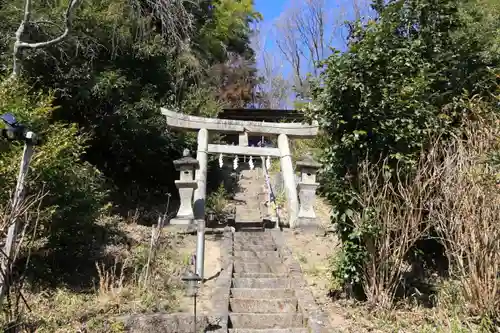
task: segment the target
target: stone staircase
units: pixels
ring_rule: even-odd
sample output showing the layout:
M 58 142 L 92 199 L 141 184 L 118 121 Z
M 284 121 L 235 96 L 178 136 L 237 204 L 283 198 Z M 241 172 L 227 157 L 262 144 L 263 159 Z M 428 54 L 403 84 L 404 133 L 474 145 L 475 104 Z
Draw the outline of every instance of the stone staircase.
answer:
M 262 231 L 236 232 L 234 236 L 234 270 L 231 284 L 229 305 L 230 309 L 228 326 L 229 332 L 236 333 L 308 333 L 303 316 L 298 310 L 298 302 L 287 275 L 285 266 L 277 250 L 270 232 Z
M 264 182 L 263 178 L 259 179 L 260 168 L 253 170 L 241 170 L 239 183 L 240 191 L 235 195 L 235 199 L 242 204 L 236 206 L 236 230 L 261 231 L 264 229 L 263 216 L 263 204 L 265 199 L 264 186 Z
M 210 309 L 204 313 L 198 313 L 196 318 L 190 313 L 178 313 L 170 314 L 162 313 L 126 315 L 116 319 L 123 323 L 127 332 L 142 333 L 160 332 L 165 333 L 192 333 L 194 324 L 204 332 L 225 333 L 330 333 L 337 332 L 330 325 L 327 317 L 318 306 L 303 276 L 299 262 L 295 259 L 279 228 L 266 229 L 263 220 L 266 214 L 261 213 L 268 208 L 262 205 L 266 198 L 262 170 L 242 170 L 239 184 L 241 189 L 236 196 L 236 227 L 226 226 L 220 236 L 220 270 L 210 290 Z
M 263 191 L 264 179 L 258 176 L 259 170 L 243 170 L 239 184 L 242 191 L 235 198 L 245 203 L 237 207 L 236 214 L 236 231 L 233 237 L 233 258 L 234 266 L 231 283 L 229 305 L 229 319 L 228 323 L 229 333 L 307 333 L 304 317 L 298 310 L 298 301 L 287 274 L 287 269 L 281 257 L 270 231 L 265 231 L 263 220 L 262 203 L 264 198 Z

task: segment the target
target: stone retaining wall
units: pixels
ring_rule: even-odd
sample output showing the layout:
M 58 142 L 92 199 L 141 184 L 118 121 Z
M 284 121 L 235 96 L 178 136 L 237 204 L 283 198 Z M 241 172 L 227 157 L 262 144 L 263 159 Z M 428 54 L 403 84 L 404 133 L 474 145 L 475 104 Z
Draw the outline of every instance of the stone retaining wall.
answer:
M 222 270 L 216 281 L 215 289 L 213 292 L 213 300 L 214 308 L 210 314 L 197 314 L 197 332 L 227 333 L 228 328 L 230 288 L 233 269 L 233 233 L 230 227 L 225 227 L 223 234 L 223 240 L 221 243 L 221 264 Z M 129 315 L 115 318 L 118 322 L 123 323 L 127 332 L 142 333 L 193 333 L 194 323 L 194 316 L 190 313 L 176 313 L 172 314 L 156 313 L 152 314 Z
M 233 232 L 231 227 L 224 227 L 223 239 L 220 250 L 222 271 L 216 281 L 216 287 L 213 293 L 213 301 L 214 307 L 212 313 L 219 318 L 220 318 L 219 329 L 212 331 L 219 333 L 225 333 L 228 331 L 229 309 L 230 293 L 232 276 L 234 263 L 233 260 Z

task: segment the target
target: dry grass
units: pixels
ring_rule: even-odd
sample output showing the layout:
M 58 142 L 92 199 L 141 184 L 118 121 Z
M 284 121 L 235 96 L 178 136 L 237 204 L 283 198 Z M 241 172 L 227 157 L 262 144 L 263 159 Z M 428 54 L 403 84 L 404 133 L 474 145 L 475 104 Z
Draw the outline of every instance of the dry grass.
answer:
M 11 200 L 5 205 L 0 205 L 0 231 L 5 237 L 1 244 L 2 248 L 0 256 L 0 274 L 1 278 L 0 301 L 3 312 L 3 316 L 1 319 L 7 328 L 14 327 L 20 316 L 23 307 L 27 306 L 26 300 L 23 290 L 24 278 L 16 279 L 13 277 L 14 265 L 17 259 L 23 251 L 28 252 L 28 256 L 37 232 L 41 213 L 40 207 L 47 193 L 43 191 L 41 193 L 31 196 L 25 197 L 19 196 L 15 204 Z M 8 234 L 14 230 L 11 246 L 11 251 L 7 251 L 8 243 Z M 27 244 L 27 251 L 23 245 Z M 29 261 L 24 265 L 27 267 Z
M 366 259 L 364 267 L 362 283 L 368 302 L 383 308 L 392 307 L 395 294 L 408 268 L 406 258 L 410 250 L 415 244 L 428 230 L 430 226 L 424 217 L 425 211 L 424 205 L 429 199 L 433 192 L 432 188 L 436 181 L 436 175 L 426 161 L 422 163 L 414 179 L 410 180 L 399 179 L 395 186 L 387 169 L 388 165 L 385 161 L 380 165 L 365 163 L 360 167 L 358 189 L 358 194 L 355 198 L 360 208 L 358 212 L 350 211 L 350 217 L 353 222 L 354 232 L 359 234 L 366 248 Z
M 453 139 L 445 146 L 438 141 L 433 149 L 422 156 L 412 182 L 402 179 L 392 184 L 379 167 L 367 164 L 361 166 L 360 194 L 356 199 L 362 208 L 360 213 L 351 213 L 356 229 L 361 234 L 368 249 L 368 257 L 364 272 L 364 287 L 370 302 L 360 303 L 353 300 L 334 300 L 326 296 L 331 288 L 331 276 L 320 269 L 322 264 L 340 255 L 340 250 L 319 252 L 332 246 L 328 235 L 324 236 L 288 233 L 288 241 L 304 269 L 305 275 L 317 300 L 329 315 L 330 320 L 340 332 L 406 332 L 425 333 L 500 332 L 500 187 L 494 183 L 500 179 L 500 122 L 495 119 L 484 119 L 479 117 L 465 126 L 465 135 Z M 395 292 L 406 285 L 404 276 L 412 270 L 405 258 L 413 244 L 431 227 L 439 232 L 437 240 L 444 244 L 449 263 L 449 277 L 434 277 L 424 282 L 432 284 L 435 294 L 431 296 L 433 307 L 423 307 L 416 302 L 414 297 L 395 299 Z M 431 272 L 426 272 L 423 278 L 428 278 Z
M 431 217 L 435 220 L 449 260 L 452 277 L 458 281 L 463 300 L 469 314 L 483 318 L 500 318 L 500 190 L 495 184 L 495 177 L 498 171 L 488 158 L 493 153 L 500 151 L 500 128 L 484 121 L 468 126 L 466 134 L 467 140 L 457 140 L 442 153 L 444 160 L 441 165 L 442 179 L 437 189 L 438 195 L 431 208 Z
M 461 137 L 453 138 L 449 144 L 444 145 L 439 141 L 428 151 L 422 155 L 415 174 L 409 179 L 400 177 L 396 169 L 397 180 L 387 173 L 387 163 L 374 165 L 365 162 L 359 169 L 358 195 L 356 200 L 361 210 L 351 213 L 355 231 L 359 234 L 367 251 L 363 274 L 363 286 L 369 303 L 385 308 L 393 305 L 396 291 L 400 286 L 404 286 L 403 275 L 409 271 L 410 266 L 406 260 L 410 250 L 431 228 L 438 230 L 440 241 L 445 247 L 453 279 L 459 281 L 462 296 L 467 306 L 467 313 L 485 318 L 499 318 L 500 314 L 500 200 L 500 192 L 494 183 L 496 169 L 490 161 L 490 155 L 500 151 L 500 129 L 495 121 L 480 118 L 465 124 L 465 131 Z
M 102 259 L 96 258 L 95 267 L 97 277 L 94 289 L 81 292 L 63 287 L 52 289 L 47 288 L 43 291 L 31 292 L 27 289 L 24 293 L 30 309 L 24 308 L 23 315 L 18 321 L 23 331 L 30 332 L 29 326 L 36 327 L 36 332 L 123 332 L 123 326 L 112 318 L 119 315 L 160 312 L 176 312 L 179 308 L 179 303 L 183 290 L 180 278 L 184 264 L 182 255 L 174 250 L 184 241 L 181 234 L 163 232 L 159 233 L 160 229 L 122 223 L 120 227 L 132 240 L 133 246 L 122 244 L 111 245 L 104 251 Z

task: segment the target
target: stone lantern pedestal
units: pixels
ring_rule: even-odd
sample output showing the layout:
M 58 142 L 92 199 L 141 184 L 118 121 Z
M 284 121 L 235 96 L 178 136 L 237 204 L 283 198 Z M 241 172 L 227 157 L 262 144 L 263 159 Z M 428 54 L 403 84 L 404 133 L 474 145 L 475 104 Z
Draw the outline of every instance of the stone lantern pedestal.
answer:
M 318 171 L 321 166 L 320 164 L 314 161 L 312 157 L 308 155 L 302 160 L 296 163 L 297 168 L 300 172 L 300 180 L 298 183 L 297 188 L 299 200 L 299 209 L 296 227 L 303 228 L 313 227 L 315 228 L 319 226 L 314 209 L 314 206 L 316 198 L 316 190 L 319 185 L 316 181 L 316 176 Z
M 170 221 L 170 224 L 177 225 L 190 225 L 194 223 L 194 215 L 192 202 L 194 190 L 197 189 L 197 182 L 194 178 L 195 170 L 199 168 L 199 162 L 190 156 L 189 150 L 185 149 L 182 158 L 174 161 L 174 165 L 176 170 L 180 171 L 180 179 L 175 181 L 176 187 L 178 188 L 180 199 L 180 206 L 175 218 Z

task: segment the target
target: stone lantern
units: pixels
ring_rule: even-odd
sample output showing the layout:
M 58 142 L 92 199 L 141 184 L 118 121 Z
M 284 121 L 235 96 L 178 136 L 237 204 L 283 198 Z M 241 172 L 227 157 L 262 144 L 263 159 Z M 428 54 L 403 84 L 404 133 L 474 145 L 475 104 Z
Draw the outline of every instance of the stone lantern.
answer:
M 195 170 L 199 168 L 199 162 L 195 159 L 191 157 L 188 149 L 185 149 L 182 158 L 174 161 L 174 165 L 176 170 L 180 171 L 180 179 L 175 181 L 176 186 L 179 190 L 180 202 L 180 206 L 175 218 L 170 221 L 170 224 L 185 225 L 189 225 L 193 223 L 194 219 L 193 205 L 192 204 L 194 190 L 198 188 L 195 178 Z
M 297 227 L 317 227 L 316 215 L 314 209 L 314 205 L 316 197 L 316 190 L 319 185 L 316 181 L 317 173 L 321 165 L 315 161 L 310 155 L 306 155 L 306 157 L 295 164 L 300 173 L 300 179 L 297 186 L 299 201 L 300 202 L 297 220 Z

